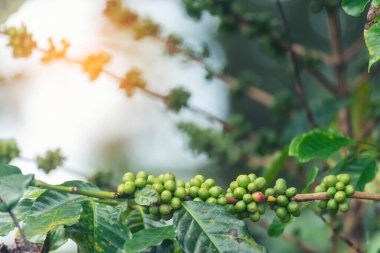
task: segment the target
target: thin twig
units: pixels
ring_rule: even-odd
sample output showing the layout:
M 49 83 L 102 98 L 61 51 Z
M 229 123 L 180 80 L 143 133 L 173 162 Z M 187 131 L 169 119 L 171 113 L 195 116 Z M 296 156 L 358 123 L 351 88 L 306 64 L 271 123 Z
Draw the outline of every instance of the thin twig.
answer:
M 14 224 L 18 229 L 22 238 L 23 239 L 25 243 L 29 243 L 29 241 L 27 240 L 25 235 L 19 223 L 17 218 L 13 212 L 11 211 L 13 210 L 9 210 L 8 212 Z
M 281 238 L 296 246 L 298 248 L 302 250 L 302 252 L 309 253 L 317 253 L 319 252 L 315 250 L 298 238 L 285 233 L 284 233 L 279 237 Z M 264 228 L 267 229 L 269 228 L 269 224 L 265 221 L 261 219 L 262 220 L 259 220 L 258 224 Z
M 305 113 L 306 116 L 311 127 L 313 128 L 317 127 L 317 125 L 308 104 L 306 100 L 305 93 L 302 81 L 300 76 L 300 72 L 297 61 L 296 56 L 296 54 L 291 50 L 290 49 L 292 42 L 290 34 L 290 32 L 287 20 L 283 9 L 280 0 L 276 0 L 276 2 L 281 18 L 283 22 L 284 29 L 286 33 L 287 37 L 288 44 L 287 47 L 289 49 L 290 55 L 293 65 L 294 70 L 295 86 L 296 91 L 300 99 L 304 109 Z
M 349 90 L 347 81 L 346 76 L 346 63 L 344 60 L 344 56 L 342 52 L 342 46 L 340 28 L 339 20 L 337 14 L 337 10 L 328 10 L 327 12 L 328 26 L 330 34 L 330 45 L 335 64 L 334 69 L 338 84 L 338 94 L 337 94 L 339 98 L 346 98 L 349 94 Z M 340 111 L 339 115 L 340 125 L 343 133 L 351 137 L 353 133 L 352 130 L 351 117 L 350 112 L 347 106 Z
M 363 253 L 363 251 L 358 247 L 349 239 L 341 233 L 335 228 L 333 224 L 329 223 L 323 216 L 317 213 L 316 214 L 317 216 L 321 218 L 321 220 L 329 226 L 337 237 L 341 239 L 343 241 L 350 247 L 358 253 Z
M 365 45 L 363 36 L 360 36 L 351 46 L 351 47 L 346 50 L 343 54 L 343 58 L 344 62 L 348 62 L 350 60 L 362 49 L 363 49 L 364 45 Z

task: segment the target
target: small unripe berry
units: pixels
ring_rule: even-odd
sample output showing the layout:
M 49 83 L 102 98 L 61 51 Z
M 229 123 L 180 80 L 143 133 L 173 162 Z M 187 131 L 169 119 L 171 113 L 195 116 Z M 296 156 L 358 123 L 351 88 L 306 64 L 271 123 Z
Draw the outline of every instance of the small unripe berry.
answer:
M 156 214 L 150 213 L 150 218 L 154 221 L 159 221 L 161 218 L 160 214 Z
M 275 181 L 275 185 L 285 185 L 286 188 L 286 184 L 287 185 L 285 180 L 283 178 L 279 178 Z
M 336 211 L 338 207 L 338 206 L 337 202 L 333 199 L 329 199 L 331 200 L 328 200 L 327 205 L 327 209 L 330 211 Z
M 219 197 L 220 194 L 222 194 L 222 188 L 218 186 L 214 186 L 210 188 L 209 191 L 210 196 L 215 198 Z
M 276 194 L 280 195 L 285 194 L 286 190 L 286 185 L 284 184 L 276 184 L 274 187 L 275 194 Z
M 280 208 L 277 208 L 276 212 L 275 210 L 277 217 L 281 220 L 283 220 L 288 214 L 288 212 L 286 208 L 284 207 L 279 207 Z
M 243 195 L 247 193 L 245 189 L 246 188 L 239 187 L 235 189 L 233 194 L 234 194 L 235 197 L 239 199 L 242 199 L 243 196 L 245 196 Z
M 320 185 L 319 185 L 315 187 L 314 192 L 316 193 L 325 192 L 326 190 L 326 188 Z
M 199 179 L 195 178 L 192 178 L 190 181 L 190 186 L 193 186 L 200 187 L 202 183 Z
M 334 187 L 338 181 L 336 176 L 334 175 L 329 175 L 325 177 L 324 180 L 323 180 L 326 185 L 326 186 L 330 187 Z
M 121 185 L 118 185 L 117 191 L 119 194 L 123 194 L 124 192 L 124 184 L 119 184 Z
M 164 186 L 161 184 L 154 183 L 152 186 L 152 189 L 159 193 L 160 195 L 164 190 Z
M 277 204 L 284 207 L 288 205 L 289 201 L 287 197 L 283 195 L 279 195 L 277 198 Z
M 201 181 L 201 183 L 205 182 L 205 177 L 202 175 L 197 175 L 193 177 Z
M 182 203 L 180 199 L 176 197 L 173 197 L 171 200 L 171 207 L 175 210 L 179 210 L 177 209 L 181 208 Z
M 300 210 L 299 206 L 295 201 L 291 201 L 288 205 L 287 208 L 289 212 L 293 215 L 294 214 L 298 214 L 298 213 Z
M 252 182 L 248 184 L 247 188 L 249 192 L 253 192 L 257 191 L 257 189 L 256 185 Z
M 345 184 L 346 185 L 348 185 L 349 184 L 351 180 L 351 176 L 348 174 L 341 174 L 341 177 L 339 181 Z
M 227 211 L 231 214 L 232 214 L 236 213 L 235 206 L 236 205 L 231 204 L 227 204 L 226 207 Z
M 149 213 L 154 214 L 159 214 L 159 207 L 157 206 L 150 206 L 149 209 Z
M 172 180 L 169 180 L 164 183 L 164 187 L 167 191 L 168 190 L 172 192 L 175 191 L 176 187 L 176 183 Z
M 297 192 L 297 189 L 294 187 L 291 187 L 287 189 L 286 192 L 286 196 L 289 198 L 294 198 L 292 197 L 296 196 Z
M 212 204 L 216 204 L 217 203 L 217 199 L 212 197 L 209 197 L 206 201 L 206 203 Z
M 172 198 L 172 193 L 170 191 L 166 190 L 164 190 L 161 194 L 161 199 L 163 203 L 170 203 L 170 202 Z
M 201 199 L 206 200 L 208 198 L 209 198 L 210 195 L 208 190 L 205 188 L 200 188 L 198 192 L 198 195 Z
M 341 203 L 346 200 L 346 193 L 343 191 L 339 191 L 334 195 L 334 199 L 339 203 Z
M 247 176 L 250 178 L 251 182 L 255 182 L 253 181 L 258 177 L 253 173 L 252 173 Z
M 245 203 L 249 203 L 253 201 L 252 194 L 246 193 L 248 194 L 243 195 L 243 200 Z
M 179 187 L 185 187 L 185 183 L 184 180 L 180 179 L 178 180 L 176 180 L 176 186 Z
M 136 178 L 135 183 L 136 187 L 141 188 L 143 188 L 146 184 L 146 180 L 143 178 Z
M 249 217 L 252 222 L 256 222 L 260 220 L 260 214 L 257 212 L 250 214 Z
M 235 208 L 238 213 L 241 213 L 245 211 L 246 209 L 246 203 L 243 201 L 242 200 L 238 201 L 235 205 Z
M 343 183 L 339 181 L 339 182 L 336 183 L 335 188 L 339 191 L 341 191 L 345 189 L 345 187 L 344 183 Z
M 335 194 L 337 191 L 335 187 L 329 187 L 327 190 L 327 195 L 330 197 L 328 198 L 333 198 Z
M 257 177 L 259 178 L 256 178 L 254 182 L 258 190 L 260 190 L 264 189 L 267 183 L 265 178 L 261 177 Z
M 143 171 L 139 171 L 136 175 L 136 178 L 140 178 L 147 179 L 148 177 L 148 173 L 147 173 Z
M 220 197 L 217 199 L 217 203 L 220 205 L 221 205 L 225 206 L 227 203 L 226 197 Z
M 210 185 L 209 185 L 206 183 L 202 183 L 201 185 L 201 189 L 202 188 L 210 189 Z
M 252 203 L 247 204 L 247 211 L 251 213 L 255 213 L 257 210 L 257 204 L 254 202 L 250 202 Z
M 321 209 L 326 209 L 327 207 L 327 201 L 323 200 L 322 200 L 318 202 L 318 207 Z
M 165 182 L 169 180 L 175 181 L 175 175 L 171 173 L 166 173 L 163 175 L 162 182 Z
M 170 214 L 171 210 L 171 207 L 170 206 L 166 204 L 162 204 L 161 206 L 160 204 L 159 211 L 161 215 L 166 215 Z
M 252 182 L 251 181 L 250 178 L 246 175 L 239 175 L 236 180 L 236 181 L 240 187 L 247 188 L 248 184 Z
M 198 196 L 198 192 L 200 188 L 196 186 L 191 186 L 193 187 L 190 187 L 189 191 L 189 195 L 194 198 Z
M 345 192 L 348 198 L 349 197 L 350 197 L 354 195 L 355 191 L 355 187 L 351 185 L 347 185 L 345 188 Z
M 208 184 L 211 188 L 212 187 L 215 185 L 215 180 L 211 178 L 207 179 L 206 179 L 204 183 Z
M 131 181 L 127 181 L 124 185 L 124 193 L 127 194 L 131 194 L 135 192 L 135 187 L 136 189 L 135 183 Z
M 227 198 L 235 198 L 233 193 L 226 193 L 225 196 Z
M 258 204 L 258 211 L 260 215 L 264 214 L 266 210 L 266 206 L 262 203 Z
M 252 199 L 256 202 L 258 203 L 264 201 L 265 197 L 263 193 L 261 192 L 256 192 L 252 194 Z
M 130 181 L 134 181 L 135 180 L 135 176 L 133 172 L 128 172 L 124 174 L 122 180 L 124 182 Z
M 275 192 L 273 188 L 267 188 L 265 192 L 265 196 L 268 196 L 266 197 L 271 196 L 275 195 Z
M 229 188 L 233 191 L 238 187 L 239 187 L 236 181 L 234 181 L 230 183 L 230 187 Z
M 153 175 L 149 175 L 147 178 L 147 183 L 153 185 L 155 183 L 155 179 L 156 179 Z
M 342 213 L 348 212 L 349 208 L 349 203 L 347 200 L 339 204 L 339 211 L 344 212 Z
M 162 219 L 166 220 L 167 221 L 171 220 L 173 216 L 172 213 L 170 213 L 166 215 L 162 215 Z
M 286 213 L 288 214 L 282 219 L 281 218 L 281 222 L 286 223 L 288 223 L 290 221 L 291 217 L 290 213 Z
M 180 199 L 184 199 L 185 195 L 186 197 L 186 192 L 185 188 L 181 187 L 179 187 L 175 190 L 174 195 L 174 196 Z
M 203 200 L 201 198 L 197 197 L 193 199 L 193 201 L 198 202 L 203 202 Z

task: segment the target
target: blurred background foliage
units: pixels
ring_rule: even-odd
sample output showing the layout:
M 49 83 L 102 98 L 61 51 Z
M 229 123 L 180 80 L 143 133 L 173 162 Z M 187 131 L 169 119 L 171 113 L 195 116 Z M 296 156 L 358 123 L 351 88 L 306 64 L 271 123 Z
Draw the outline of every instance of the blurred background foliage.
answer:
M 176 119 L 177 128 L 193 156 L 207 156 L 207 162 L 195 170 L 190 167 L 191 175 L 200 172 L 209 177 L 214 177 L 223 185 L 241 173 L 255 173 L 263 175 L 270 180 L 279 177 L 285 177 L 289 184 L 303 188 L 310 168 L 322 164 L 318 161 L 302 166 L 287 156 L 287 145 L 293 137 L 312 128 L 301 99 L 304 97 L 318 127 L 334 127 L 356 139 L 375 142 L 378 146 L 380 139 L 378 119 L 380 112 L 378 79 L 380 74 L 376 66 L 368 73 L 368 53 L 363 40 L 363 28 L 366 21 L 364 16 L 355 18 L 344 13 L 338 0 L 289 0 L 281 2 L 291 31 L 288 35 L 284 29 L 275 1 L 219 0 L 177 0 L 186 16 L 196 22 L 213 19 L 218 24 L 214 39 L 221 45 L 225 59 L 224 64 L 215 64 L 210 59 L 218 50 L 202 41 L 195 48 L 179 35 L 168 32 L 152 19 L 134 10 L 132 1 L 109 0 L 104 2 L 103 14 L 117 29 L 132 31 L 137 41 L 161 44 L 167 55 L 184 57 L 188 61 L 194 62 L 202 67 L 205 81 L 221 80 L 228 90 L 228 103 L 230 110 L 227 117 L 217 117 L 208 113 L 208 108 L 195 108 L 190 102 L 192 92 L 182 87 L 173 87 L 160 98 L 172 113 L 182 114 L 187 110 L 197 111 L 212 123 L 200 123 L 189 117 Z M 299 241 L 304 241 L 317 252 L 330 252 L 332 242 L 339 252 L 347 252 L 346 244 L 334 239 L 330 240 L 328 229 L 322 221 L 311 213 L 307 213 L 286 228 L 285 240 L 271 239 L 261 227 L 250 227 L 257 241 L 268 247 L 270 252 L 308 252 L 299 245 Z M 114 138 L 100 146 L 94 156 L 97 163 L 103 165 L 88 178 L 101 187 L 112 189 L 125 170 L 139 170 L 129 164 L 131 144 L 126 150 L 124 141 Z M 343 229 L 343 223 L 348 224 L 348 234 L 371 252 L 378 252 L 379 224 L 377 217 L 379 211 L 376 205 L 358 206 L 353 211 L 335 224 L 338 229 Z M 58 167 L 71 173 L 72 169 L 65 167 L 65 150 L 56 149 L 36 158 L 38 166 L 47 173 Z M 149 82 L 142 81 L 138 71 L 145 72 L 143 68 L 126 74 L 122 87 L 130 97 L 137 88 L 149 95 Z M 296 91 L 294 71 L 287 46 L 289 36 L 293 40 L 292 49 L 297 56 L 304 93 L 301 97 Z M 12 140 L 0 141 L 0 157 L 7 162 L 19 156 L 20 151 Z M 19 1 L 1 1 L 0 2 L 0 21 L 5 21 L 8 15 L 17 10 Z M 90 79 L 97 79 L 108 58 L 102 58 L 96 72 L 89 66 L 82 69 L 90 74 Z M 159 170 L 172 171 L 181 177 L 181 172 L 173 168 L 159 168 Z M 0 84 L 8 85 L 10 77 L 3 77 Z M 375 189 L 379 182 L 377 178 L 368 188 Z M 334 49 L 338 43 L 341 51 Z M 178 159 L 169 155 L 167 159 Z M 155 168 L 143 168 L 148 171 Z M 266 220 L 270 224 L 271 216 Z M 99 58 L 95 57 L 90 63 Z

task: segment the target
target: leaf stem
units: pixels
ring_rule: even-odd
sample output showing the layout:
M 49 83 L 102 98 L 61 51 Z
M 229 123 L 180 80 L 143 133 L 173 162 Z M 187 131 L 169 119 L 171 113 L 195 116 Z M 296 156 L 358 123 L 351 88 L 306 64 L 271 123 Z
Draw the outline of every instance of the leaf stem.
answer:
M 53 190 L 61 192 L 65 192 L 75 194 L 102 199 L 114 199 L 118 198 L 118 194 L 113 192 L 99 191 L 93 191 L 81 189 L 79 189 L 76 187 L 67 186 L 59 185 L 52 185 L 39 180 L 34 180 L 34 185 L 38 187 L 50 190 Z

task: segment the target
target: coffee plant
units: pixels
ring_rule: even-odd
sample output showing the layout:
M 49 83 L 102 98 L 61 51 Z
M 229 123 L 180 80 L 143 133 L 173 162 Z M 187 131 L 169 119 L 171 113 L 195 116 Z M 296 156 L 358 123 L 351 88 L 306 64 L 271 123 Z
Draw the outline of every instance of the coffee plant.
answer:
M 15 245 L 0 244 L 0 252 L 50 252 L 58 249 L 70 239 L 76 243 L 78 252 L 266 252 L 282 239 L 295 246 L 288 252 L 378 252 L 380 247 L 375 243 L 379 229 L 377 203 L 380 199 L 378 172 L 379 145 L 380 91 L 375 82 L 379 70 L 375 63 L 380 60 L 380 26 L 378 19 L 380 12 L 380 0 L 351 0 L 269 1 L 183 0 L 183 7 L 191 18 L 198 21 L 207 13 L 219 20 L 218 31 L 222 37 L 235 36 L 254 43 L 264 64 L 270 66 L 273 60 L 280 62 L 279 74 L 285 76 L 284 89 L 271 92 L 256 84 L 261 75 L 252 71 L 237 72 L 232 68 L 216 69 L 208 65 L 207 59 L 213 52 L 206 43 L 199 49 L 190 48 L 180 36 L 162 32 L 162 27 L 152 19 L 142 16 L 120 0 L 106 0 L 103 14 L 112 25 L 132 33 L 135 41 L 149 39 L 161 45 L 168 57 L 179 56 L 203 66 L 206 79 L 218 79 L 229 87 L 232 110 L 229 119 L 223 119 L 190 104 L 191 92 L 179 85 L 163 95 L 151 89 L 142 69 L 133 67 L 120 76 L 108 69 L 107 65 L 114 56 L 101 52 L 95 52 L 81 59 L 69 56 L 70 42 L 64 39 L 57 43 L 54 38 L 47 38 L 48 48 L 41 47 L 26 24 L 15 26 L 0 25 L 0 35 L 5 38 L 14 58 L 27 58 L 36 52 L 44 64 L 61 61 L 80 66 L 91 82 L 103 75 L 111 77 L 128 99 L 138 92 L 163 103 L 171 114 L 186 110 L 199 114 L 217 127 L 211 128 L 201 127 L 194 122 L 182 121 L 176 125 L 188 138 L 188 146 L 196 154 L 205 154 L 215 162 L 217 171 L 229 177 L 228 182 L 219 182 L 205 175 L 198 174 L 188 180 L 181 179 L 170 171 L 159 175 L 146 171 L 126 170 L 115 184 L 111 173 L 100 171 L 83 181 L 76 180 L 54 185 L 22 172 L 13 162 L 19 160 L 33 162 L 46 173 L 59 169 L 75 172 L 65 166 L 66 157 L 61 149 L 49 150 L 35 158 L 25 158 L 15 139 L 0 139 L 0 236 L 6 236 L 16 229 Z M 303 31 L 289 15 L 291 3 L 302 11 L 296 15 L 308 14 L 321 24 L 321 17 L 325 18 L 330 50 L 315 48 L 303 38 L 314 35 L 309 31 Z M 342 20 L 347 23 L 361 25 L 361 32 L 348 37 L 342 31 Z M 329 97 L 311 96 L 305 78 L 311 83 L 317 83 Z M 265 112 L 267 119 L 252 120 L 260 110 Z M 0 7 L 12 9 L 8 1 L 0 0 Z M 322 225 L 325 230 L 316 236 L 313 231 Z M 330 244 L 313 243 L 320 236 Z M 308 240 L 304 236 L 306 229 L 312 233 Z M 289 233 L 289 229 L 298 224 L 298 228 Z M 361 52 L 365 44 L 369 53 Z M 367 12 L 367 20 L 362 19 Z

